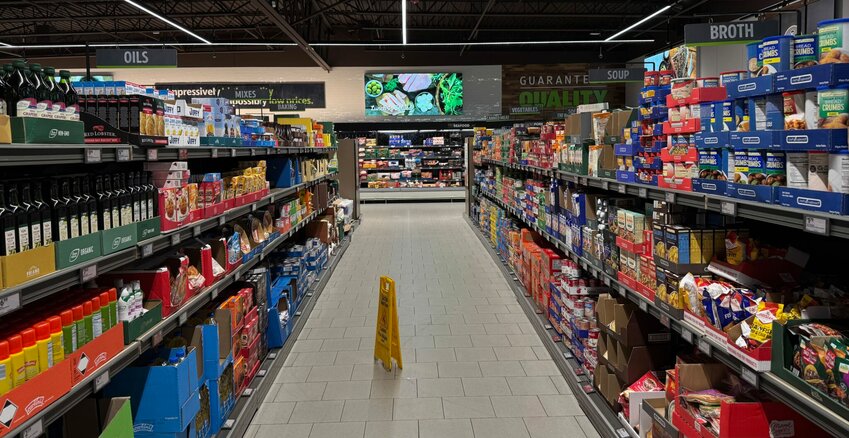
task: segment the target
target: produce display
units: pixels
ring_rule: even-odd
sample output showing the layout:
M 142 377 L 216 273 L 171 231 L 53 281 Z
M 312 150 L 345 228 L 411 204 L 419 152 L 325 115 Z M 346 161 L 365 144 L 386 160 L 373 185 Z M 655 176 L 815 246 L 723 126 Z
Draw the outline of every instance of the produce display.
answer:
M 365 75 L 365 98 L 366 116 L 450 116 L 463 114 L 463 78 L 461 73 L 370 73 Z

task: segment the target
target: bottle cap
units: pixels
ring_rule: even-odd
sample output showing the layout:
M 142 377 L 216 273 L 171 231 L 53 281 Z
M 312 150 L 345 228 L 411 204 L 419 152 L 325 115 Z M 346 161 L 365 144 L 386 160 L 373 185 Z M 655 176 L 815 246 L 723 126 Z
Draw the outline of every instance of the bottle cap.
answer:
M 22 331 L 21 335 L 22 340 L 24 348 L 34 346 L 36 341 L 36 333 L 31 327 Z
M 111 302 L 117 301 L 117 290 L 114 288 L 108 290 L 108 301 Z
M 91 301 L 87 301 L 82 304 L 83 311 L 83 316 L 90 316 L 92 313 L 92 305 Z
M 103 292 L 99 294 L 99 298 L 101 306 L 102 307 L 107 307 L 110 301 L 109 294 L 109 292 Z
M 63 324 L 62 318 L 61 318 L 57 316 L 54 316 L 47 319 L 50 326 L 50 329 L 51 333 L 61 332 Z
M 82 319 L 84 315 L 84 311 L 83 306 L 79 305 L 77 306 L 76 306 L 72 309 L 74 322 L 75 321 L 82 320 Z
M 8 341 L 10 350 L 10 354 L 16 354 L 22 352 L 22 337 L 19 335 L 15 335 L 8 338 Z
M 95 296 L 89 302 L 91 303 L 92 311 L 94 312 L 99 311 L 99 310 L 101 306 L 99 297 Z
M 50 324 L 46 322 L 42 322 L 35 325 L 36 339 L 39 340 L 46 340 L 50 338 Z
M 68 310 L 61 312 L 60 316 L 61 318 L 61 322 L 62 326 L 66 326 L 72 324 L 74 319 L 73 314 L 73 312 L 69 310 Z
M 8 359 L 10 352 L 10 347 L 8 342 L 6 341 L 0 341 L 0 360 L 4 360 Z

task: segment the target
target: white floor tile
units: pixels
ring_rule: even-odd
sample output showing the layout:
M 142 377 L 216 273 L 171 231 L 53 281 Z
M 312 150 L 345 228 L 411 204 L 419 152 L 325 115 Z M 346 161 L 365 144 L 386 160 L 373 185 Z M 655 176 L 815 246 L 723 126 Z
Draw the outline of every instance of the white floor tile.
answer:
M 529 438 L 528 430 L 521 418 L 487 418 L 485 419 L 472 419 L 472 423 L 475 436 L 480 438 L 491 437 Z M 562 435 L 553 435 L 557 437 Z
M 425 420 L 419 421 L 419 438 L 475 438 L 470 419 L 448 419 L 446 420 Z

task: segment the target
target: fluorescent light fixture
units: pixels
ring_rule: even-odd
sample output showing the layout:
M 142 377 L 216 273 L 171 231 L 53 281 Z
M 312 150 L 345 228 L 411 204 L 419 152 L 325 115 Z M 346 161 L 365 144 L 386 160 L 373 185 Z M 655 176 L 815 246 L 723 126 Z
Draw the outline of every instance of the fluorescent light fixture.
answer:
M 0 46 L 7 47 L 14 47 L 10 44 L 4 43 L 5 42 L 0 42 Z
M 605 39 L 605 42 L 610 42 L 619 36 L 644 23 L 658 15 L 666 11 L 672 7 L 672 5 L 668 5 L 651 14 L 637 22 L 615 34 Z
M 406 44 L 400 43 L 360 43 L 356 42 L 346 43 L 311 43 L 310 45 L 316 47 L 368 47 L 417 46 L 421 47 L 430 46 L 489 46 L 512 45 L 565 45 L 631 43 L 643 43 L 654 42 L 654 39 L 633 39 L 631 40 L 618 40 L 614 41 L 604 40 L 564 40 L 542 41 L 508 41 L 486 42 L 475 41 L 457 42 L 452 42 L 410 43 Z
M 125 2 L 150 15 L 191 36 L 201 41 L 206 44 L 211 45 L 212 42 L 204 38 L 182 26 L 176 23 L 165 17 L 160 15 L 136 2 L 131 0 L 124 0 Z
M 402 37 L 403 45 L 407 45 L 407 0 L 401 0 L 402 14 Z

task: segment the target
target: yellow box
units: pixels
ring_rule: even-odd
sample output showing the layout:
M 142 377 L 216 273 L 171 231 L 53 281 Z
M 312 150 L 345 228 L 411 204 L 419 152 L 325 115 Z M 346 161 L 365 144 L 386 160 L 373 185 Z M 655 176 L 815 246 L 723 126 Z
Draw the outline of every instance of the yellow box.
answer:
M 644 231 L 646 226 L 645 215 L 641 213 L 632 212 L 633 222 L 633 228 L 632 232 L 633 234 L 632 241 L 639 244 L 644 242 Z
M 698 264 L 705 263 L 703 259 L 703 249 L 702 245 L 703 239 L 703 230 L 691 230 L 689 234 L 690 240 L 690 263 L 694 264 Z
M 37 278 L 51 273 L 55 271 L 55 252 L 54 245 L 51 244 L 8 256 L 0 257 L 0 264 L 2 267 L 3 287 L 9 288 L 33 280 Z
M 0 115 L 0 144 L 8 144 L 12 143 L 11 128 L 11 120 L 10 116 L 6 115 Z
M 703 263 L 709 263 L 713 258 L 714 253 L 715 249 L 714 242 L 714 235 L 715 231 L 711 229 L 702 230 L 702 255 Z

